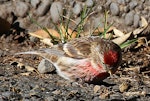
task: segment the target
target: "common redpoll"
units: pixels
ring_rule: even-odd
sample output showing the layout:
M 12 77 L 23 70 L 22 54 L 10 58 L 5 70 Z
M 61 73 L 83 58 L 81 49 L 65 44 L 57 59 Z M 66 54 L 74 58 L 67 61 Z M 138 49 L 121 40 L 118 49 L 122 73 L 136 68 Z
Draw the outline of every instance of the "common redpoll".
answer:
M 103 39 L 97 36 L 92 36 L 90 37 L 83 37 L 74 39 L 64 44 L 59 44 L 51 48 L 42 49 L 35 51 L 24 52 L 18 53 L 16 54 L 35 54 L 41 56 L 46 59 L 50 61 L 56 68 L 56 72 L 62 77 L 66 79 L 75 81 L 78 80 L 82 80 L 83 82 L 92 83 L 98 82 L 101 81 L 106 78 L 111 74 L 115 73 L 116 70 L 120 63 L 122 58 L 121 55 L 121 51 L 120 47 L 116 44 L 109 40 Z

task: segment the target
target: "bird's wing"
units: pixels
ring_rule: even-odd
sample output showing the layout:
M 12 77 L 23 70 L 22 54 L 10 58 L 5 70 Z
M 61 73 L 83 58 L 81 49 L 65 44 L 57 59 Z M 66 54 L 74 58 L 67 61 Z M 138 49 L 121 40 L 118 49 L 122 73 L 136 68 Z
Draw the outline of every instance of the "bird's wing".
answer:
M 74 58 L 83 59 L 84 58 L 88 58 L 90 53 L 91 53 L 91 42 L 88 37 L 82 37 L 84 38 L 80 37 L 82 38 L 78 38 L 71 40 L 71 41 L 66 43 L 65 45 L 64 43 L 62 47 L 61 45 L 61 49 L 65 52 L 66 56 L 68 56 Z

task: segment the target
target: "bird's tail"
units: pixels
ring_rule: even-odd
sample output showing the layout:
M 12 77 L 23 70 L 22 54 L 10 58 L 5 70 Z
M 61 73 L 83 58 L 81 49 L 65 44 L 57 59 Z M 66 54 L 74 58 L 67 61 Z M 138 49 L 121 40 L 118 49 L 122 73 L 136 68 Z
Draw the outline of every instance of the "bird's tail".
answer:
M 29 51 L 25 52 L 21 52 L 13 54 L 15 55 L 19 55 L 24 54 L 31 54 L 40 55 L 40 53 L 36 51 Z
M 13 54 L 15 55 L 25 55 L 29 54 L 33 55 L 37 55 L 47 60 L 52 63 L 53 63 L 51 59 L 52 56 L 49 54 L 44 52 L 38 51 L 29 51 L 25 52 L 21 52 Z
M 34 51 L 20 52 L 13 55 L 17 55 L 26 54 L 30 54 L 37 55 L 43 57 L 43 58 L 48 60 L 49 61 L 53 63 L 52 61 L 59 59 L 57 58 L 60 57 L 64 56 L 64 52 L 60 50 L 55 49 L 45 48 L 46 49 L 42 49 L 35 51 Z

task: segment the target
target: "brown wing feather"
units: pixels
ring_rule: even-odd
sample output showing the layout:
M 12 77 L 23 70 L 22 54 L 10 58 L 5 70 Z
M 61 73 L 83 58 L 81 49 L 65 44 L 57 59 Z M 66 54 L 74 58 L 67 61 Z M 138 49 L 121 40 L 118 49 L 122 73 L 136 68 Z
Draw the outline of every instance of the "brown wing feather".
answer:
M 63 50 L 65 51 L 66 55 L 67 55 L 74 58 L 85 58 L 89 57 L 89 55 L 91 52 L 91 40 L 87 37 L 85 37 L 81 38 L 83 37 L 75 39 L 74 39 L 67 43 L 63 45 Z
M 106 40 L 103 39 L 98 36 L 96 37 L 97 36 L 92 36 L 90 37 L 82 37 L 74 39 L 69 42 L 68 42 L 65 44 L 59 44 L 57 47 L 57 49 L 62 50 L 64 51 L 66 56 L 69 56 L 73 58 L 77 58 L 81 59 L 84 58 L 88 58 L 90 56 L 91 52 L 91 48 L 94 48 L 98 44 L 105 47 L 104 45 L 103 45 Z

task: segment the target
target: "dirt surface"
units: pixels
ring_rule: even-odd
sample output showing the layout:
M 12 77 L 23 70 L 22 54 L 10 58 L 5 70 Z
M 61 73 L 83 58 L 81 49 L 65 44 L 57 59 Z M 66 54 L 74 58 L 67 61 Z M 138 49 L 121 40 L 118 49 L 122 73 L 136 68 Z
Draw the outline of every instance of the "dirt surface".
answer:
M 33 50 L 41 48 L 48 47 L 42 43 L 38 40 L 32 41 L 27 33 L 27 29 L 21 28 L 18 26 L 14 27 L 13 25 L 8 34 L 1 34 L 0 39 L 0 97 L 0 101 L 101 101 L 106 100 L 111 101 L 109 100 L 116 101 L 150 101 L 150 45 L 145 42 L 137 48 L 137 44 L 122 50 L 123 59 L 121 64 L 118 70 L 115 74 L 96 85 L 92 84 L 71 82 L 65 80 L 59 76 L 54 72 L 53 73 L 41 74 L 37 71 L 37 67 L 42 58 L 33 55 L 19 56 L 14 56 L 14 53 L 20 52 L 22 51 Z M 121 25 L 122 23 L 117 22 L 116 27 L 118 24 L 122 27 L 119 27 L 120 30 L 124 30 L 125 28 L 134 29 L 134 27 L 128 26 L 125 27 Z M 149 41 L 149 33 L 149 27 L 143 36 Z M 26 66 L 30 66 L 34 68 L 29 69 L 28 70 Z M 23 66 L 17 63 L 25 64 Z

